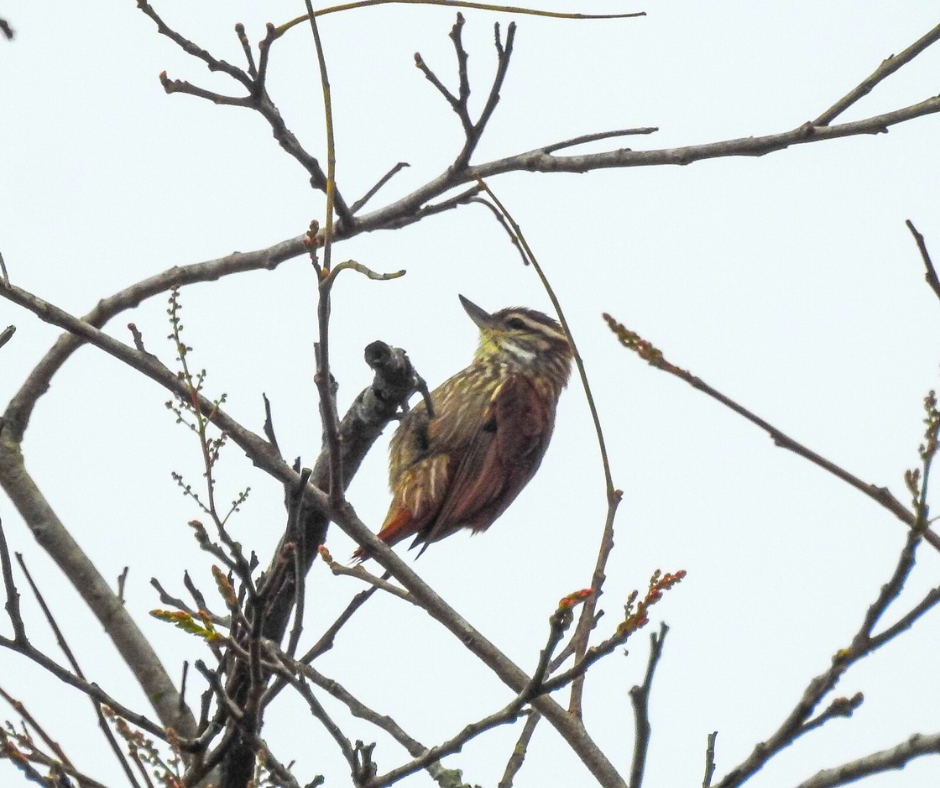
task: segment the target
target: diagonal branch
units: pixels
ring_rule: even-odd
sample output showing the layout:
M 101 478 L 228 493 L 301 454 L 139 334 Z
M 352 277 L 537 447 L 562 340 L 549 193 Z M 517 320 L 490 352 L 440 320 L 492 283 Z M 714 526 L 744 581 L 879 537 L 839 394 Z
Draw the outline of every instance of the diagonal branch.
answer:
M 0 348 L 7 344 L 13 336 L 16 330 L 15 325 L 11 325 L 0 331 Z
M 71 666 L 74 673 L 80 680 L 87 681 L 71 649 L 45 600 L 30 573 L 21 554 L 17 553 L 16 557 L 22 571 L 56 639 L 57 643 Z M 129 782 L 133 788 L 138 788 L 138 783 L 132 771 L 103 714 L 101 702 L 89 696 L 95 711 L 99 726 L 109 746 L 122 768 Z M 68 763 L 66 758 L 59 756 L 63 762 Z
M 940 733 L 932 734 L 916 734 L 892 748 L 871 754 L 862 758 L 848 762 L 840 766 L 820 771 L 813 777 L 801 783 L 797 788 L 832 788 L 854 782 L 868 776 L 902 768 L 914 759 L 925 755 L 940 754 Z
M 867 483 L 795 440 L 688 371 L 669 363 L 657 348 L 618 322 L 605 312 L 604 319 L 623 345 L 636 353 L 651 365 L 676 377 L 709 396 L 765 431 L 777 446 L 801 456 L 855 488 L 888 510 L 909 527 L 913 527 L 917 517 L 893 495 L 888 488 Z M 936 549 L 940 550 L 940 537 L 927 527 L 922 536 Z
M 460 751 L 464 744 L 481 734 L 498 726 L 513 722 L 523 715 L 525 705 L 543 691 L 543 682 L 549 668 L 553 654 L 573 618 L 572 608 L 583 600 L 588 594 L 583 591 L 563 599 L 549 620 L 550 625 L 547 643 L 540 653 L 539 660 L 533 675 L 516 697 L 502 709 L 466 726 L 456 735 L 447 741 L 424 752 L 410 762 L 370 781 L 365 788 L 382 788 L 395 783 L 407 776 L 438 761 L 444 756 Z
M 915 552 L 920 540 L 920 528 L 910 530 L 891 577 L 880 590 L 878 596 L 868 609 L 859 628 L 848 647 L 836 652 L 828 669 L 810 681 L 796 706 L 777 730 L 765 741 L 757 745 L 747 759 L 728 773 L 718 784 L 718 788 L 736 788 L 764 766 L 770 758 L 804 734 L 816 728 L 829 718 L 850 716 L 863 700 L 861 694 L 849 699 L 836 699 L 827 710 L 815 719 L 811 719 L 811 714 L 826 694 L 831 691 L 849 668 L 904 630 L 892 628 L 890 638 L 873 635 L 874 627 L 892 602 L 897 598 L 914 565 Z M 931 606 L 940 602 L 938 594 Z
M 940 298 L 940 279 L 929 254 L 924 237 L 917 230 L 910 220 L 906 220 L 906 225 L 913 236 L 920 252 L 925 268 L 925 279 L 935 294 Z
M 935 42 L 940 39 L 940 25 L 938 25 L 906 49 L 897 55 L 892 55 L 885 59 L 872 74 L 813 121 L 814 126 L 827 126 L 833 120 L 847 109 L 869 93 L 875 86 L 909 62 Z
M 353 214 L 355 214 L 364 207 L 373 196 L 395 175 L 404 168 L 410 167 L 410 164 L 406 162 L 398 162 L 362 197 L 353 204 L 350 209 Z

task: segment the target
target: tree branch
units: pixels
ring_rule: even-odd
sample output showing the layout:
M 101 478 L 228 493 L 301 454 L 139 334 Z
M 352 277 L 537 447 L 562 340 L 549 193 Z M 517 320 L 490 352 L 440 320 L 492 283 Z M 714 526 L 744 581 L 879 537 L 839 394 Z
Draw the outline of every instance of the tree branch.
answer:
M 885 508 L 909 527 L 913 527 L 916 521 L 915 514 L 906 507 L 886 488 L 867 483 L 805 446 L 712 387 L 700 378 L 666 360 L 661 351 L 606 313 L 604 318 L 622 345 L 635 352 L 652 366 L 676 377 L 709 396 L 765 431 L 778 447 L 795 453 L 855 488 Z M 928 528 L 923 533 L 924 538 L 936 549 L 940 550 L 940 537 Z
M 898 70 L 940 38 L 940 24 L 906 49 L 897 55 L 892 55 L 885 59 L 874 72 L 851 91 L 813 121 L 814 126 L 825 126 L 851 106 L 870 92 L 879 83 Z
M 810 681 L 796 706 L 783 723 L 769 739 L 757 745 L 746 760 L 727 774 L 718 784 L 718 788 L 736 788 L 761 768 L 771 757 L 803 735 L 829 719 L 839 716 L 850 716 L 863 700 L 860 694 L 850 699 L 836 699 L 829 708 L 814 720 L 809 717 L 825 695 L 832 690 L 849 667 L 870 654 L 889 640 L 873 635 L 873 629 L 892 601 L 897 598 L 914 564 L 916 548 L 920 541 L 919 529 L 913 529 L 908 534 L 906 542 L 891 578 L 881 589 L 876 599 L 869 608 L 850 645 L 834 654 L 830 668 Z M 892 637 L 896 636 L 901 630 L 893 631 Z
M 925 274 L 925 279 L 935 294 L 940 298 L 940 279 L 929 254 L 923 235 L 918 232 L 911 220 L 906 220 L 906 225 L 910 231 L 914 238 L 919 250 L 926 269 Z
M 597 438 L 605 482 L 608 507 L 600 545 L 591 584 L 594 593 L 586 600 L 572 641 L 576 660 L 581 661 L 587 652 L 590 634 L 595 620 L 595 610 L 606 578 L 605 568 L 614 544 L 613 527 L 617 509 L 622 497 L 622 492 L 614 487 L 603 430 L 583 361 L 559 301 L 544 272 L 516 221 L 486 183 L 481 178 L 477 182 L 487 194 L 505 219 L 504 229 L 507 223 L 518 242 L 517 246 L 535 270 L 551 301 L 573 351 L 574 358 L 589 407 Z M 577 676 L 572 686 L 569 708 L 570 712 L 580 717 L 583 697 L 584 673 Z
M 650 651 L 647 669 L 643 684 L 633 687 L 629 693 L 634 712 L 635 722 L 635 739 L 630 781 L 630 788 L 641 788 L 645 772 L 646 760 L 651 732 L 649 717 L 649 699 L 654 673 L 662 654 L 665 638 L 669 628 L 663 621 L 658 634 L 654 633 L 650 634 Z
M 854 782 L 868 776 L 902 768 L 915 758 L 925 755 L 940 753 L 940 733 L 930 734 L 916 734 L 892 748 L 871 754 L 862 758 L 846 763 L 841 766 L 820 771 L 816 775 L 800 784 L 797 788 L 832 788 Z

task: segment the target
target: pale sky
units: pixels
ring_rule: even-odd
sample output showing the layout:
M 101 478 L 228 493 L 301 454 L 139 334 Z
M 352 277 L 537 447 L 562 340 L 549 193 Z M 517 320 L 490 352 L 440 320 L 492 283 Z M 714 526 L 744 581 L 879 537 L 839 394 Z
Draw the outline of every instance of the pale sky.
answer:
M 650 633 L 664 619 L 671 627 L 652 692 L 647 788 L 701 785 L 707 733 L 718 730 L 716 782 L 778 728 L 808 684 L 850 640 L 904 545 L 904 526 L 874 502 L 774 443 L 742 418 L 621 349 L 599 316 L 605 310 L 730 397 L 868 482 L 888 486 L 906 504 L 903 471 L 918 464 L 923 395 L 938 383 L 940 309 L 904 220 L 913 220 L 940 262 L 940 117 L 928 116 L 892 128 L 889 134 L 802 145 L 762 157 L 572 175 L 501 175 L 490 183 L 519 221 L 561 299 L 587 365 L 610 448 L 614 482 L 624 490 L 596 640 L 612 633 L 630 589 L 644 589 L 653 569 L 689 574 L 653 611 L 651 627 L 591 670 L 587 684 L 585 724 L 615 764 L 628 775 L 634 733 L 628 690 L 644 678 Z M 78 315 L 122 287 L 168 268 L 264 247 L 300 234 L 325 209 L 302 169 L 279 148 L 260 116 L 161 90 L 158 73 L 224 92 L 235 88 L 161 36 L 134 3 L 39 4 L 15 0 L 0 9 L 18 35 L 0 45 L 3 175 L 0 185 L 0 245 L 11 281 Z M 938 23 L 934 2 L 865 2 L 550 3 L 540 8 L 587 11 L 647 10 L 645 19 L 570 22 L 467 10 L 464 36 L 478 112 L 495 68 L 492 23 L 518 21 L 517 43 L 500 104 L 473 160 L 479 163 L 592 131 L 658 125 L 656 135 L 601 142 L 577 150 L 652 149 L 783 132 L 815 116 Z M 37 407 L 23 445 L 27 467 L 71 532 L 109 579 L 128 566 L 127 605 L 176 678 L 183 660 L 211 656 L 196 640 L 146 615 L 158 602 L 150 576 L 181 596 L 184 568 L 211 592 L 210 559 L 198 549 L 185 522 L 199 514 L 171 480 L 171 470 L 200 482 L 199 445 L 163 407 L 167 392 L 94 348 L 83 348 L 63 369 Z M 482 537 L 459 534 L 431 547 L 414 568 L 465 617 L 528 672 L 534 668 L 558 599 L 590 582 L 606 508 L 601 464 L 584 394 L 575 378 L 562 397 L 553 443 L 537 476 L 507 513 Z M 334 257 L 408 275 L 387 283 L 346 275 L 333 291 L 333 360 L 341 412 L 371 378 L 361 348 L 376 338 L 404 348 L 432 387 L 469 363 L 477 332 L 458 304 L 458 292 L 490 310 L 517 304 L 550 311 L 547 295 L 485 208 L 469 205 L 396 232 L 376 233 L 336 245 Z M 378 208 L 439 174 L 463 143 L 458 118 L 413 65 L 417 50 L 447 85 L 455 86 L 451 9 L 389 6 L 331 15 L 320 22 L 333 91 L 339 186 L 355 200 L 398 160 L 411 163 L 371 203 Z M 260 433 L 266 392 L 284 455 L 314 462 L 321 434 L 312 374 L 316 289 L 308 259 L 297 258 L 278 267 L 183 289 L 184 322 L 195 365 L 208 368 L 207 395 L 227 393 L 229 413 Z M 426 614 L 386 595 L 362 609 L 317 667 L 429 746 L 512 700 L 512 692 Z M 851 720 L 834 720 L 779 755 L 750 785 L 787 788 L 823 769 L 938 729 L 938 613 L 843 676 L 834 694 L 867 698 Z M 7 498 L 0 496 L 0 512 L 11 548 L 24 553 L 89 677 L 134 708 L 151 711 L 98 623 L 34 540 Z M 85 698 L 10 652 L 0 652 L 0 685 L 25 702 L 83 770 L 110 785 L 125 785 Z M 275 44 L 268 85 L 288 124 L 312 153 L 326 160 L 319 78 L 309 28 L 299 26 Z M 154 2 L 166 22 L 227 61 L 242 63 L 233 25 L 242 21 L 256 43 L 268 20 L 278 24 L 303 13 L 303 2 Z M 303 702 L 285 693 L 268 715 L 264 736 L 303 783 L 323 772 L 329 786 L 349 783 L 345 761 Z M 283 525 L 282 490 L 230 445 L 219 468 L 222 500 L 253 488 L 232 530 L 267 563 Z M 17 335 L 0 353 L 0 402 L 4 405 L 59 332 L 0 300 L 0 328 L 15 322 Z M 858 120 L 937 95 L 940 46 L 933 46 L 840 118 Z M 515 784 L 520 788 L 590 785 L 591 776 L 544 721 Z M 496 786 L 522 723 L 487 733 L 444 762 L 473 784 Z M 313 643 L 362 584 L 333 576 L 318 561 L 309 577 L 305 642 Z M 386 454 L 389 427 L 348 492 L 359 515 L 377 530 L 387 509 Z M 164 296 L 120 316 L 106 330 L 127 343 L 126 322 L 136 322 L 151 351 L 172 362 Z M 374 742 L 382 772 L 409 759 L 396 742 L 322 697 L 348 736 Z M 940 758 L 927 757 L 870 781 L 881 788 L 920 788 L 940 781 Z M 889 621 L 913 606 L 940 577 L 939 556 L 927 545 Z M 24 610 L 34 642 L 57 651 L 23 583 Z M 340 559 L 355 545 L 333 528 L 326 545 Z M 2 784 L 21 779 L 2 761 Z M 433 786 L 422 772 L 402 785 Z

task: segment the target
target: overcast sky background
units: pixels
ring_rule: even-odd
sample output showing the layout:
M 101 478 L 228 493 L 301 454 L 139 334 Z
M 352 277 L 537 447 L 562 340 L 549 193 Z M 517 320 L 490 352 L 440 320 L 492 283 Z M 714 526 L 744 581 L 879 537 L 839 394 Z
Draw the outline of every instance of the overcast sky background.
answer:
M 836 650 L 845 647 L 893 566 L 905 536 L 902 524 L 867 498 L 773 443 L 753 425 L 621 349 L 599 316 L 607 310 L 683 366 L 833 461 L 908 500 L 901 474 L 918 463 L 923 395 L 938 382 L 940 303 L 923 281 L 921 260 L 903 221 L 912 218 L 940 260 L 940 117 L 895 125 L 889 134 L 805 145 L 759 158 L 571 175 L 509 174 L 490 183 L 521 225 L 561 298 L 586 363 L 608 439 L 615 483 L 625 491 L 596 638 L 610 634 L 631 588 L 644 589 L 651 571 L 686 569 L 689 577 L 654 609 L 650 631 L 664 619 L 671 628 L 653 689 L 647 786 L 700 786 L 707 733 L 718 730 L 718 778 L 773 733 Z M 0 45 L 1 248 L 13 282 L 78 315 L 104 296 L 169 267 L 260 248 L 297 235 L 323 213 L 323 200 L 253 112 L 162 92 L 157 74 L 233 93 L 233 83 L 180 52 L 131 2 L 67 4 L 13 1 L 2 8 L 18 37 Z M 785 131 L 811 119 L 938 22 L 934 2 L 639 3 L 543 1 L 541 8 L 587 11 L 647 10 L 645 19 L 572 22 L 468 11 L 464 33 L 478 112 L 495 69 L 492 22 L 519 22 L 516 47 L 501 101 L 473 161 L 481 162 L 593 131 L 654 125 L 657 135 L 596 144 L 583 150 L 667 147 Z M 146 615 L 157 603 L 150 576 L 181 596 L 184 568 L 211 592 L 210 563 L 185 524 L 199 514 L 171 480 L 171 470 L 200 481 L 199 445 L 163 407 L 167 392 L 98 350 L 85 347 L 68 362 L 36 409 L 24 443 L 27 467 L 69 529 L 109 579 L 129 565 L 126 602 L 175 677 L 183 660 L 207 655 L 194 639 Z M 575 380 L 562 398 L 553 444 L 536 479 L 485 536 L 454 536 L 432 547 L 414 568 L 464 616 L 526 670 L 533 670 L 558 598 L 589 583 L 605 514 L 603 475 L 583 390 Z M 361 349 L 376 338 L 404 348 L 434 386 L 471 361 L 477 331 L 458 305 L 458 292 L 491 311 L 515 303 L 549 311 L 548 298 L 486 209 L 470 205 L 396 232 L 376 233 L 337 245 L 334 257 L 408 275 L 387 283 L 346 274 L 334 290 L 333 355 L 341 412 L 370 378 Z M 333 90 L 339 186 L 355 200 L 397 161 L 411 162 L 373 201 L 376 208 L 424 183 L 447 166 L 463 141 L 458 118 L 412 64 L 416 50 L 448 85 L 455 86 L 451 9 L 389 6 L 334 15 L 320 22 Z M 314 461 L 320 430 L 312 376 L 316 289 L 309 261 L 297 258 L 277 268 L 183 289 L 183 315 L 195 365 L 209 368 L 208 394 L 227 393 L 230 414 L 260 433 L 266 391 L 284 455 Z M 448 633 L 402 601 L 378 596 L 356 616 L 318 667 L 429 746 L 509 702 L 512 693 Z M 848 672 L 835 694 L 866 693 L 853 719 L 833 721 L 775 758 L 751 785 L 786 788 L 823 769 L 938 729 L 940 613 Z M 25 554 L 88 676 L 134 708 L 150 710 L 100 626 L 3 498 L 0 511 L 11 547 Z M 97 731 L 89 702 L 16 655 L 2 652 L 0 685 L 25 702 L 82 769 L 113 786 L 125 783 Z M 585 724 L 615 764 L 627 774 L 634 736 L 628 689 L 644 677 L 649 633 L 592 669 L 587 685 Z M 155 2 L 169 25 L 232 63 L 243 62 L 233 25 L 243 21 L 251 38 L 303 12 L 303 2 Z M 274 45 L 269 80 L 270 93 L 307 149 L 326 160 L 319 80 L 309 28 L 298 27 Z M 296 760 L 299 780 L 324 772 L 328 786 L 348 783 L 345 761 L 303 704 L 286 692 L 269 714 L 265 734 L 281 761 Z M 267 561 L 283 526 L 282 490 L 230 446 L 218 471 L 223 501 L 248 484 L 252 494 L 232 530 Z M 6 402 L 59 332 L 0 300 L 0 325 L 17 324 L 15 339 L 0 352 L 0 402 Z M 923 100 L 939 91 L 940 47 L 933 47 L 842 117 L 856 120 Z M 516 786 L 588 785 L 589 774 L 543 721 Z M 446 762 L 473 784 L 496 786 L 520 729 L 518 724 L 483 735 Z M 309 645 L 361 586 L 333 576 L 318 561 L 309 578 L 306 630 Z M 386 512 L 386 431 L 348 493 L 360 516 L 377 529 Z M 163 296 L 117 318 L 107 331 L 129 343 L 128 321 L 138 324 L 151 351 L 172 362 Z M 382 772 L 408 759 L 399 745 L 323 698 L 349 737 L 373 741 Z M 908 610 L 940 578 L 940 557 L 926 546 L 894 615 Z M 940 758 L 925 758 L 869 784 L 890 788 L 937 784 Z M 54 653 L 39 612 L 21 585 L 30 634 Z M 341 559 L 354 545 L 335 528 L 326 544 Z M 2 783 L 19 779 L 4 761 Z M 432 785 L 423 773 L 404 785 Z

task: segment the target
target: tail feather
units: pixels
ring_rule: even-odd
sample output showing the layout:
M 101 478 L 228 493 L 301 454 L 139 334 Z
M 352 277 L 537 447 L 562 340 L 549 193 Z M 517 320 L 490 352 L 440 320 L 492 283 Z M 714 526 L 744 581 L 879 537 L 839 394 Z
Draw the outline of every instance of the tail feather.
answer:
M 390 546 L 415 533 L 412 513 L 409 509 L 402 507 L 389 513 L 382 527 L 376 536 Z M 353 559 L 360 562 L 368 557 L 363 548 L 359 546 L 353 554 Z

